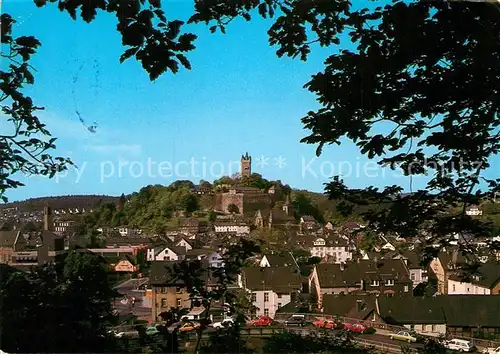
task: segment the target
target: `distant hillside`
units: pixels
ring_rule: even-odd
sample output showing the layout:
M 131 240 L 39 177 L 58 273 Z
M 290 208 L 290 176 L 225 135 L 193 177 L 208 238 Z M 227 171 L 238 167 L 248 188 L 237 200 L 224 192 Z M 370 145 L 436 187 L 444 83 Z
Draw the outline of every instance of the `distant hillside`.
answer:
M 95 208 L 101 204 L 109 202 L 113 203 L 117 203 L 120 198 L 111 196 L 101 195 L 70 195 L 68 196 L 44 197 L 27 199 L 27 200 L 8 203 L 0 204 L 0 209 L 17 207 L 22 211 L 30 211 L 43 210 L 44 205 L 48 205 L 53 209 L 59 209 L 80 208 L 91 209 Z

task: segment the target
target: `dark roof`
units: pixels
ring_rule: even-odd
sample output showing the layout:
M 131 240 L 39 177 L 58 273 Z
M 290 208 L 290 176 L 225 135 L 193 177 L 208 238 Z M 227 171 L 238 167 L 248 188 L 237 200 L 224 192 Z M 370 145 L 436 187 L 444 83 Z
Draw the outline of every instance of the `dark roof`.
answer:
M 20 231 L 18 230 L 14 231 L 0 231 L 0 247 L 13 247 L 15 241 Z
M 444 268 L 444 269 L 448 269 L 468 263 L 468 260 L 462 253 L 455 249 L 449 252 L 442 252 L 438 254 L 438 258 Z
M 247 267 L 242 270 L 244 284 L 247 289 L 254 290 L 272 290 L 277 293 L 290 293 L 301 289 L 301 276 L 290 267 Z
M 180 226 L 183 227 L 198 227 L 200 224 L 200 220 L 196 218 L 182 218 L 180 221 Z
M 387 279 L 404 280 L 409 280 L 409 274 L 408 270 L 405 265 L 403 260 L 399 259 L 382 259 L 377 261 L 366 260 L 362 260 L 358 263 L 362 274 L 363 280 L 367 281 L 374 280 L 383 280 Z
M 375 296 L 364 295 L 360 296 L 348 295 L 344 295 L 324 294 L 322 299 L 323 313 L 333 315 L 343 316 L 348 318 L 365 319 L 371 314 L 374 309 L 376 311 Z
M 268 261 L 271 267 L 284 266 L 294 266 L 295 268 L 295 263 L 293 257 L 288 253 L 286 253 L 281 255 L 275 254 L 268 254 L 264 255 Z
M 349 262 L 349 263 L 345 265 L 343 271 L 340 264 L 316 264 L 316 270 L 319 282 L 319 286 L 322 288 L 330 288 L 351 286 L 352 287 L 358 286 L 360 282 L 361 278 L 361 274 L 360 269 L 357 263 L 353 263 Z
M 471 276 L 470 282 L 486 288 L 491 289 L 500 282 L 500 263 L 496 262 L 489 262 L 481 265 L 478 270 L 477 274 Z M 467 282 L 463 280 L 461 275 L 453 274 L 449 276 L 449 279 L 462 282 Z
M 392 298 L 379 297 L 378 300 L 380 315 L 389 323 L 398 324 L 421 324 L 444 323 L 448 326 L 457 327 L 496 327 L 500 328 L 500 318 L 497 313 L 500 313 L 500 296 L 470 295 L 441 295 L 436 297 L 422 298 L 413 297 L 407 298 L 392 297 Z
M 500 296 L 486 295 L 450 295 L 446 296 L 437 296 L 442 301 L 448 327 L 449 326 L 472 327 L 495 327 L 500 328 Z
M 445 323 L 446 318 L 442 306 L 442 302 L 436 297 L 425 298 L 413 297 L 407 297 L 403 298 L 395 297 L 390 298 L 386 297 L 379 297 L 378 302 L 380 316 L 389 324 L 434 324 Z
M 367 260 L 361 260 L 358 262 L 347 262 L 343 265 L 339 264 L 320 264 L 316 265 L 316 269 L 320 287 L 324 288 L 347 287 L 345 286 L 355 287 L 359 285 L 361 281 L 382 280 L 391 279 L 397 281 L 409 281 L 409 276 L 408 272 L 402 260 L 397 259 L 395 260 L 384 260 L 375 261 Z
M 407 261 L 407 267 L 410 269 L 419 269 L 423 268 L 420 264 L 420 256 L 417 252 L 413 251 L 406 251 L 394 256 L 393 258 L 398 259 L 396 258 L 401 258 Z
M 186 247 L 182 246 L 174 246 L 170 247 L 167 247 L 171 250 L 176 254 L 179 255 L 186 255 L 187 249 L 186 251 Z
M 186 251 L 186 256 L 189 257 L 204 255 L 208 255 L 215 251 L 214 250 L 209 248 L 194 248 Z
M 151 263 L 149 281 L 150 285 L 177 286 L 181 286 L 185 283 L 175 275 L 174 268 L 174 264 L 179 262 L 161 261 L 153 261 Z

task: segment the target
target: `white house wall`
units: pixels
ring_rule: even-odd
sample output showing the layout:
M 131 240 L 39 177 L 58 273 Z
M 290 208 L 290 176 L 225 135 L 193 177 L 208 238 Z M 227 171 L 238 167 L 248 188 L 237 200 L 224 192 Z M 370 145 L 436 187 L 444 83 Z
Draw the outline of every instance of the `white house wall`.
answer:
M 451 295 L 490 295 L 491 293 L 490 289 L 485 288 L 480 286 L 469 283 L 464 283 L 448 279 L 448 294 Z

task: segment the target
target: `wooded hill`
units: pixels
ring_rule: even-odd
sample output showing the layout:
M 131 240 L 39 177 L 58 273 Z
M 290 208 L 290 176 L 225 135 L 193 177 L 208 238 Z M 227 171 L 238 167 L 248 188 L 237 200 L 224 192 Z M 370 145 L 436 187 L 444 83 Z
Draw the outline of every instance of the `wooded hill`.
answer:
M 83 208 L 87 210 L 96 208 L 103 203 L 116 203 L 119 201 L 119 197 L 103 195 L 68 195 L 66 196 L 43 197 L 35 198 L 31 198 L 26 200 L 0 204 L 0 209 L 11 208 L 17 207 L 21 211 L 26 211 L 26 212 L 42 210 L 44 206 L 48 205 L 54 209 L 68 209 Z

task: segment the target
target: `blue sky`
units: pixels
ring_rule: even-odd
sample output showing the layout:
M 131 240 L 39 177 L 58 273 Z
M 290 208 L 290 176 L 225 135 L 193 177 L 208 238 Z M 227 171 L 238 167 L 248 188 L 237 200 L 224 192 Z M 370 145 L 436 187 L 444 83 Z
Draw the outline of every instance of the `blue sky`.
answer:
M 211 34 L 205 25 L 187 27 L 199 36 L 196 50 L 188 54 L 193 70 L 182 70 L 176 75 L 168 73 L 151 83 L 146 73 L 133 58 L 122 64 L 118 60 L 123 50 L 114 17 L 102 12 L 92 24 L 73 20 L 54 5 L 39 9 L 30 1 L 10 1 L 3 4 L 3 10 L 19 20 L 15 35 L 36 35 L 43 44 L 32 63 L 37 69 L 35 87 L 29 91 L 37 104 L 47 107 L 40 115 L 57 138 L 57 155 L 70 156 L 79 168 L 52 180 L 39 177 L 24 178 L 26 186 L 8 193 L 9 200 L 51 195 L 80 194 L 103 194 L 116 195 L 133 192 L 148 184 L 170 184 L 174 179 L 209 180 L 236 172 L 241 154 L 247 151 L 253 156 L 253 170 L 270 179 L 279 179 L 295 188 L 320 191 L 330 175 L 351 170 L 346 180 L 351 187 L 397 183 L 409 187 L 409 179 L 371 170 L 366 175 L 362 166 L 367 161 L 353 144 L 327 147 L 321 157 L 315 161 L 315 146 L 298 143 L 308 132 L 303 129 L 299 119 L 308 111 L 318 108 L 314 95 L 302 88 L 312 75 L 321 69 L 323 60 L 330 51 L 317 47 L 306 63 L 288 58 L 277 58 L 274 48 L 269 47 L 266 32 L 271 22 L 256 18 L 253 22 L 233 21 L 225 34 Z M 187 19 L 192 10 L 192 1 L 166 1 L 167 18 Z M 97 124 L 96 133 L 92 133 L 80 122 L 76 110 L 89 125 Z M 257 166 L 258 159 L 262 155 L 267 165 Z M 419 182 L 414 180 L 413 188 L 419 187 Z M 190 168 L 193 159 L 198 163 Z

